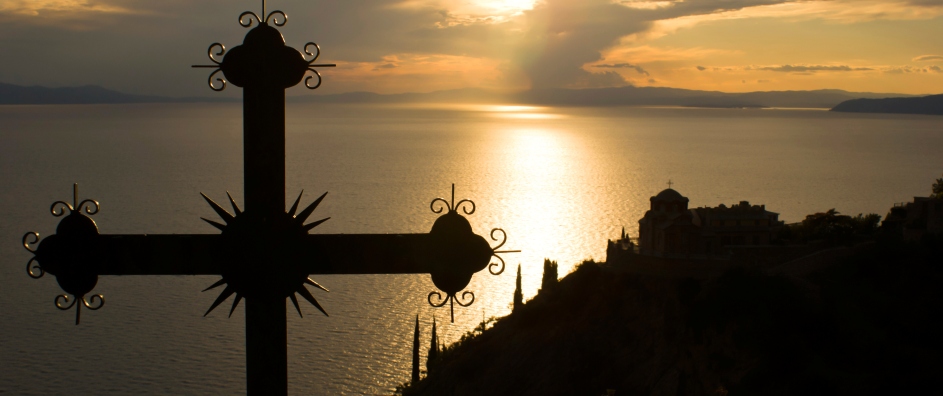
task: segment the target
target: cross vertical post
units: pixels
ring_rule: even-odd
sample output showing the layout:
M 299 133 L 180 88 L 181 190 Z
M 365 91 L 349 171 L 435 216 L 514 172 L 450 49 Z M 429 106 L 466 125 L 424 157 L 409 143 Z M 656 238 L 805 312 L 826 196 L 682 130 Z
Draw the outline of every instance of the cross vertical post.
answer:
M 246 86 L 243 95 L 244 129 L 244 179 L 245 211 L 260 213 L 265 219 L 285 212 L 285 89 L 277 86 Z M 284 297 L 264 298 L 246 298 L 245 318 L 246 322 L 246 347 L 247 391 L 251 394 L 287 394 L 287 329 L 286 302 Z

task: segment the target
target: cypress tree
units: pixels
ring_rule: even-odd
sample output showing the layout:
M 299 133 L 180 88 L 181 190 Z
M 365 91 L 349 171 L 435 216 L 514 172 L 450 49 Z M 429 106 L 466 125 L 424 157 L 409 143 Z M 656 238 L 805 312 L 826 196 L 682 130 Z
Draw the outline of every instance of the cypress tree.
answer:
M 412 383 L 414 384 L 418 383 L 420 378 L 419 353 L 419 324 L 418 313 L 416 317 L 416 322 L 414 334 L 413 352 L 412 361 Z
M 517 273 L 516 282 L 516 286 L 513 297 L 513 307 L 512 312 L 516 310 L 523 305 L 523 299 L 521 281 L 521 267 L 519 263 Z
M 431 335 L 431 339 L 430 348 L 428 352 L 427 361 L 427 372 L 431 372 L 431 367 L 433 363 L 437 358 L 439 350 L 438 342 L 437 337 L 436 322 L 434 317 Z
M 547 292 L 551 292 L 557 284 L 558 280 L 558 275 L 557 270 L 558 266 L 557 262 L 545 259 L 544 264 L 544 270 L 541 285 L 541 291 Z

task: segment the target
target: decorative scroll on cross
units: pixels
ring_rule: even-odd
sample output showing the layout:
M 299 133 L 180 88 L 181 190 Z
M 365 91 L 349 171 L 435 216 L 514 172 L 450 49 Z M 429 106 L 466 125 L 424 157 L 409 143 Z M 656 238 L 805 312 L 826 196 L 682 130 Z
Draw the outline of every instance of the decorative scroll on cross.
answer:
M 244 201 L 242 209 L 227 192 L 233 214 L 203 194 L 222 222 L 203 218 L 221 234 L 174 235 L 100 235 L 96 224 L 89 216 L 99 212 L 99 203 L 92 200 L 79 201 L 77 184 L 72 205 L 59 201 L 53 204 L 52 215 L 62 217 L 55 234 L 40 240 L 38 233 L 26 233 L 22 245 L 34 256 L 26 263 L 29 276 L 40 279 L 47 272 L 54 275 L 65 293 L 54 300 L 59 309 L 76 309 L 76 325 L 80 320 L 81 308 L 100 309 L 105 299 L 99 294 L 88 297 L 102 275 L 216 275 L 222 278 L 206 290 L 225 286 L 206 314 L 235 294 L 230 314 L 245 300 L 247 379 L 248 394 L 287 394 L 287 352 L 286 299 L 290 299 L 300 315 L 301 311 L 296 294 L 327 314 L 305 285 L 328 291 L 309 276 L 323 274 L 429 274 L 440 291 L 429 293 L 428 302 L 437 308 L 453 302 L 466 307 L 474 301 L 473 291 L 463 291 L 474 274 L 486 268 L 494 275 L 502 273 L 506 264 L 499 254 L 519 251 L 499 250 L 507 240 L 503 229 L 491 230 L 491 240 L 501 242 L 494 248 L 482 236 L 476 235 L 458 207 L 468 216 L 476 210 L 471 200 L 455 201 L 453 184 L 451 202 L 438 197 L 430 203 L 434 213 L 442 213 L 427 234 L 307 234 L 329 218 L 305 223 L 327 193 L 299 212 L 301 194 L 289 210 L 285 210 L 285 89 L 304 81 L 307 88 L 316 89 L 322 82 L 317 67 L 331 67 L 335 64 L 315 64 L 321 49 L 314 43 L 306 44 L 302 53 L 286 45 L 281 33 L 270 25 L 284 26 L 288 15 L 278 10 L 266 14 L 264 0 L 262 15 L 247 11 L 239 16 L 239 24 L 250 29 L 241 45 L 228 50 L 221 43 L 212 43 L 207 52 L 214 65 L 194 65 L 200 68 L 213 68 L 209 78 L 210 88 L 219 92 L 229 83 L 244 88 Z

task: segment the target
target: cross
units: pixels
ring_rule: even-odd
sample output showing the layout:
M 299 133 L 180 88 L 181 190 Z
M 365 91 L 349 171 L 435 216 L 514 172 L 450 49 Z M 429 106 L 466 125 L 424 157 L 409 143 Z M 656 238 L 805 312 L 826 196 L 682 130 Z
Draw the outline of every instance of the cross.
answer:
M 669 187 L 669 189 L 671 188 L 672 184 L 673 184 L 671 180 L 669 178 L 669 181 L 667 183 Z
M 498 244 L 493 248 L 484 237 L 474 234 L 465 216 L 475 213 L 475 203 L 466 199 L 455 202 L 455 188 L 453 183 L 451 200 L 435 198 L 429 208 L 439 215 L 428 234 L 307 234 L 329 217 L 306 223 L 327 193 L 300 210 L 301 193 L 287 212 L 285 206 L 285 89 L 304 81 L 306 88 L 315 89 L 322 83 L 318 67 L 335 67 L 331 64 L 316 64 L 321 49 L 312 41 L 303 46 L 304 54 L 286 45 L 283 37 L 275 27 L 287 23 L 287 15 L 279 9 L 266 14 L 263 0 L 263 14 L 246 11 L 239 16 L 239 24 L 250 29 L 242 44 L 228 50 L 220 43 L 211 44 L 207 53 L 213 64 L 192 66 L 213 69 L 207 82 L 212 90 L 222 91 L 228 83 L 243 88 L 244 126 L 244 200 L 242 209 L 227 192 L 231 212 L 207 196 L 202 196 L 221 219 L 202 219 L 219 230 L 221 234 L 121 235 L 100 234 L 96 223 L 89 217 L 101 210 L 97 200 L 79 200 L 78 184 L 73 186 L 73 202 L 56 201 L 51 208 L 52 215 L 61 217 L 55 234 L 42 239 L 32 231 L 23 236 L 22 245 L 33 254 L 27 264 L 27 272 L 33 279 L 52 273 L 65 294 L 56 297 L 55 304 L 61 310 L 75 309 L 75 324 L 79 325 L 82 308 L 97 310 L 105 304 L 102 294 L 91 294 L 101 275 L 216 275 L 222 278 L 203 291 L 224 287 L 205 315 L 233 296 L 229 314 L 245 299 L 247 390 L 249 394 L 287 394 L 287 354 L 286 299 L 290 299 L 298 313 L 302 313 L 296 294 L 327 315 L 306 285 L 328 291 L 309 276 L 321 274 L 429 274 L 438 289 L 427 296 L 428 303 L 438 308 L 448 303 L 454 322 L 454 304 L 469 306 L 474 300 L 474 292 L 464 290 L 473 275 L 486 267 L 494 276 L 503 273 L 506 264 L 499 254 L 520 250 L 499 250 L 508 239 L 501 228 L 492 229 L 489 237 Z

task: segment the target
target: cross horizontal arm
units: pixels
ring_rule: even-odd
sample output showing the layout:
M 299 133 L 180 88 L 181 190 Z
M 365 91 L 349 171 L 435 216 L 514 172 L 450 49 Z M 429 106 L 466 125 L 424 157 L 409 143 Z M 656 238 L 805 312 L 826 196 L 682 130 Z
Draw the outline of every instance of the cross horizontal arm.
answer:
M 98 275 L 220 275 L 227 263 L 220 254 L 225 248 L 224 236 L 212 234 L 124 235 L 106 235 L 98 235 L 100 251 L 97 264 Z M 424 257 L 428 257 L 431 239 L 429 234 L 316 234 L 305 236 L 302 240 L 301 256 L 302 267 L 310 274 L 408 274 L 429 273 Z
M 431 238 L 429 234 L 315 234 L 306 236 L 304 240 L 305 257 L 301 263 L 309 274 L 409 274 L 428 273 L 427 257 L 431 247 Z
M 220 275 L 224 264 L 219 255 L 223 242 L 223 235 L 182 235 L 178 234 L 164 235 L 148 235 L 100 235 L 101 261 L 97 263 L 100 270 L 99 275 Z

